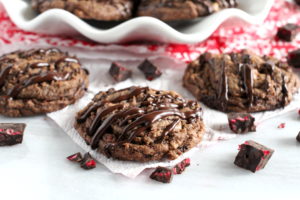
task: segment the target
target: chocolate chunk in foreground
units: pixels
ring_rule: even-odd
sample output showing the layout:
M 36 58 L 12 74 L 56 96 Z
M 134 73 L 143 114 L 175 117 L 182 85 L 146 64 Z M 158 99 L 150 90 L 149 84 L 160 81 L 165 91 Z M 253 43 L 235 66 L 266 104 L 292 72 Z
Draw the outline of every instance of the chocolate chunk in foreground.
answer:
M 300 132 L 299 132 L 296 138 L 299 143 L 300 143 Z
M 293 66 L 295 68 L 300 68 L 300 49 L 299 49 L 289 52 L 288 57 L 288 61 L 289 65 Z
M 132 73 L 132 71 L 124 67 L 117 63 L 113 62 L 110 68 L 109 73 L 117 83 L 118 82 L 124 81 L 129 78 L 131 77 Z
M 181 162 L 174 166 L 172 170 L 173 170 L 173 174 L 180 174 L 184 171 L 186 167 L 190 166 L 190 159 L 188 158 L 186 159 L 185 159 Z
M 86 170 L 92 169 L 96 167 L 96 163 L 94 159 L 93 159 L 89 153 L 86 153 L 84 156 L 82 161 L 81 162 L 81 167 L 84 169 L 88 169 Z
M 299 27 L 298 25 L 289 23 L 290 24 L 287 24 L 279 28 L 277 34 L 277 38 L 280 40 L 286 41 L 290 42 L 295 38 L 299 31 Z
M 25 130 L 26 124 L 22 123 L 0 123 L 0 146 L 8 146 L 17 144 L 22 143 L 24 130 Z
M 76 153 L 67 157 L 68 160 L 75 162 L 81 162 L 83 160 L 82 156 L 80 152 L 79 152 L 77 153 Z
M 254 123 L 255 122 L 255 118 L 249 114 L 247 113 L 229 113 L 228 116 L 228 120 L 230 129 L 234 132 L 237 133 L 241 133 L 254 132 L 256 131 L 256 127 Z
M 259 170 L 264 168 L 267 163 L 271 157 L 274 151 L 274 150 L 271 149 L 255 142 L 251 140 L 247 141 L 243 144 L 239 146 L 240 150 L 238 154 L 235 159 L 234 164 L 240 167 L 251 171 L 254 173 Z
M 156 66 L 148 60 L 147 59 L 137 67 L 144 73 L 144 74 L 147 80 L 151 81 L 161 76 L 162 74 L 162 73 L 157 66 Z
M 159 182 L 166 183 L 170 183 L 172 179 L 173 175 L 172 170 L 168 168 L 162 167 L 157 167 L 155 171 L 150 175 L 150 178 Z

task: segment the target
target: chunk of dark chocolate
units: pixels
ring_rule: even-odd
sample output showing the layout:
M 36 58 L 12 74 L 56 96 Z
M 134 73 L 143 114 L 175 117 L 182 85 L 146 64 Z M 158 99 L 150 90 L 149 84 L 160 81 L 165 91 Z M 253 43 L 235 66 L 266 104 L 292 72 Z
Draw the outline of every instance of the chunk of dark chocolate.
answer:
M 8 146 L 17 144 L 22 143 L 23 139 L 23 135 L 26 125 L 27 124 L 21 123 L 0 123 L 0 146 Z
M 154 172 L 150 175 L 150 178 L 159 182 L 166 183 L 170 183 L 172 179 L 173 175 L 172 170 L 168 168 L 162 167 L 157 167 Z
M 132 71 L 120 65 L 119 63 L 113 62 L 110 68 L 109 73 L 117 83 L 118 82 L 124 81 L 129 78 L 131 77 L 132 73 Z
M 79 152 L 77 153 L 76 153 L 67 157 L 68 160 L 75 162 L 81 162 L 83 160 L 82 156 L 80 152 Z
M 300 132 L 299 132 L 296 138 L 296 139 L 300 144 Z
M 275 151 L 267 147 L 257 143 L 251 140 L 249 140 L 239 146 L 239 152 L 235 159 L 234 164 L 240 167 L 251 171 L 254 173 L 259 170 L 264 168 L 274 152 Z
M 87 170 L 92 169 L 96 167 L 96 162 L 91 156 L 89 153 L 86 153 L 84 156 L 82 161 L 81 162 L 81 166 L 82 168 Z
M 151 81 L 161 76 L 162 74 L 162 73 L 157 66 L 156 67 L 153 63 L 146 59 L 143 63 L 141 63 L 138 67 L 144 74 L 147 80 Z
M 229 113 L 228 116 L 228 120 L 230 129 L 235 133 L 240 133 L 255 132 L 256 130 L 255 122 L 255 118 L 251 115 L 247 113 Z
M 185 159 L 176 165 L 174 166 L 172 170 L 173 170 L 173 174 L 181 174 L 186 168 L 186 167 L 190 166 L 190 159 L 188 158 L 186 159 Z
M 300 0 L 294 0 L 297 5 L 300 5 Z
M 300 49 L 299 49 L 289 52 L 287 60 L 288 60 L 288 64 L 294 67 L 295 68 L 300 68 Z
M 298 34 L 299 30 L 299 26 L 295 24 L 289 23 L 285 25 L 279 28 L 278 27 L 277 38 L 280 40 L 291 42 L 295 37 Z

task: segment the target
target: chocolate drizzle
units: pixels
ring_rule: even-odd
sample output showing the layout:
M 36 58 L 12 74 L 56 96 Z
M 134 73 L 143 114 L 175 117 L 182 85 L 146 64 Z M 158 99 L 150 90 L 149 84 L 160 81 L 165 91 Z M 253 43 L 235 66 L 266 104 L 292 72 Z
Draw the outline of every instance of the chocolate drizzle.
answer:
M 99 142 L 105 134 L 110 132 L 113 124 L 115 124 L 123 128 L 115 142 L 107 145 L 107 148 L 112 148 L 112 146 L 124 143 L 131 142 L 133 139 L 152 126 L 152 124 L 162 119 L 170 117 L 171 123 L 162 131 L 162 135 L 156 140 L 159 142 L 163 142 L 164 138 L 172 132 L 181 120 L 186 120 L 188 124 L 194 119 L 201 117 L 202 113 L 201 108 L 197 108 L 197 103 L 192 101 L 187 102 L 182 99 L 183 103 L 164 102 L 163 100 L 169 99 L 172 100 L 179 99 L 168 95 L 152 95 L 146 94 L 144 98 L 142 98 L 140 104 L 132 107 L 126 108 L 122 101 L 131 99 L 140 94 L 144 91 L 150 88 L 131 87 L 133 88 L 126 88 L 130 91 L 127 94 L 119 96 L 111 100 L 107 100 L 107 98 L 91 106 L 78 118 L 77 122 L 82 123 L 87 120 L 88 117 L 100 107 L 104 106 L 107 103 L 116 103 L 97 111 L 96 117 L 93 120 L 87 134 L 91 137 L 91 145 L 92 149 L 98 148 Z M 185 106 L 194 107 L 194 109 L 183 112 L 178 109 Z
M 220 89 L 218 95 L 218 97 L 221 101 L 221 105 L 223 111 L 225 109 L 227 104 L 229 100 L 228 93 L 228 79 L 226 75 L 226 67 L 224 61 L 221 63 L 222 67 L 222 71 L 221 80 Z
M 17 84 L 7 92 L 6 91 L 5 97 L 7 98 L 11 97 L 16 99 L 21 90 L 33 84 L 38 83 L 56 81 L 61 81 L 70 79 L 71 73 L 65 73 L 57 72 L 55 69 L 54 71 L 44 72 L 40 71 L 38 74 L 34 74 L 30 77 L 27 79 L 22 81 L 18 84 Z M 36 54 L 42 54 L 47 55 L 53 53 L 61 53 L 61 51 L 57 49 L 53 48 L 51 49 L 37 49 L 39 50 L 34 49 L 29 51 L 21 52 L 17 52 L 19 57 L 24 59 L 25 58 L 32 56 Z M 51 65 L 51 63 L 45 62 L 36 62 L 38 63 L 29 64 L 22 70 L 19 71 L 18 74 L 24 74 L 28 73 L 29 69 L 49 68 Z M 13 63 L 10 63 L 10 65 L 4 68 L 0 71 L 0 89 L 4 86 L 5 82 L 6 79 L 9 73 L 13 66 Z M 55 66 L 62 62 L 68 62 L 79 63 L 79 62 L 76 58 L 68 57 L 67 56 L 60 59 L 54 63 Z
M 253 103 L 253 73 L 250 65 L 248 64 L 242 64 L 241 67 L 242 67 L 242 71 L 243 83 L 245 90 L 245 91 L 247 95 L 248 101 L 247 103 L 248 107 L 251 107 Z
M 8 91 L 7 96 L 14 98 L 17 97 L 21 90 L 29 86 L 30 85 L 37 83 L 52 81 L 54 80 L 57 81 L 67 80 L 68 79 L 70 74 L 68 73 L 63 73 L 65 74 L 54 72 L 46 72 L 48 73 L 43 73 L 33 76 L 30 78 L 21 82 L 21 83 L 17 85 Z

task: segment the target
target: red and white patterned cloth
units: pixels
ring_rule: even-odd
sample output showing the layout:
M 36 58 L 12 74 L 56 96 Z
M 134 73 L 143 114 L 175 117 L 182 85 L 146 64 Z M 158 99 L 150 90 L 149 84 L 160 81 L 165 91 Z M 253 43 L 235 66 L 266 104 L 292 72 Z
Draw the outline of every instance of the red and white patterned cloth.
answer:
M 278 27 L 288 22 L 300 24 L 300 8 L 294 4 L 281 0 L 276 0 L 265 22 L 261 25 L 254 25 L 241 27 L 227 28 L 221 26 L 210 38 L 203 42 L 198 44 L 192 45 L 162 44 L 164 45 L 134 44 L 129 46 L 133 47 L 142 48 L 152 52 L 162 52 L 167 54 L 172 57 L 188 62 L 197 57 L 201 53 L 205 51 L 218 52 L 226 52 L 235 51 L 247 48 L 251 49 L 257 53 L 273 55 L 280 58 L 286 55 L 288 51 L 295 49 L 300 46 L 300 39 L 299 37 L 291 43 L 278 41 L 274 38 Z M 12 45 L 16 45 L 20 46 L 25 45 L 29 45 L 34 46 L 35 44 L 52 46 L 71 47 L 94 49 L 105 48 L 108 46 L 91 42 L 59 36 L 52 36 L 26 32 L 16 27 L 7 15 L 2 5 L 0 5 L 0 51 L 5 46 Z

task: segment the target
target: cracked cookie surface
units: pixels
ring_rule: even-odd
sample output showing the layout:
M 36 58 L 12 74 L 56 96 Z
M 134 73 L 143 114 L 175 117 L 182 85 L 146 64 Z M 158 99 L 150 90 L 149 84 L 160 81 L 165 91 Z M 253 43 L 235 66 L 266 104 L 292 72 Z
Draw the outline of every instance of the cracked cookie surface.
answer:
M 278 109 L 288 105 L 299 88 L 299 80 L 296 74 L 294 74 L 291 68 L 287 63 L 268 56 L 259 56 L 246 50 L 244 50 L 239 53 L 221 54 L 215 54 L 205 53 L 188 65 L 183 78 L 183 85 L 200 101 L 212 108 L 225 112 L 255 112 Z

